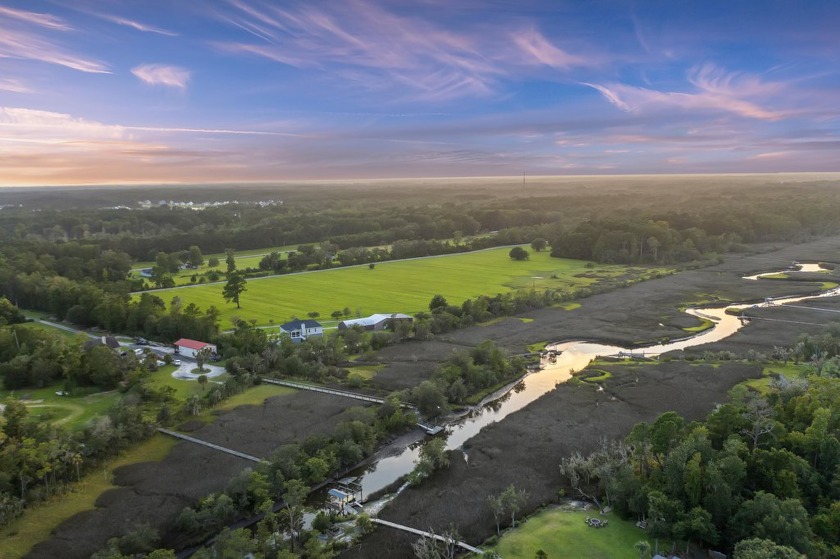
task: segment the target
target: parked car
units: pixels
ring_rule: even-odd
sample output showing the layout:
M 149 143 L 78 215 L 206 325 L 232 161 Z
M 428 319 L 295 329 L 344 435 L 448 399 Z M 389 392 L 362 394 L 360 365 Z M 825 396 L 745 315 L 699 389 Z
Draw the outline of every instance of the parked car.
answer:
M 173 364 L 177 366 L 181 366 L 182 363 L 181 360 L 177 359 L 176 358 L 173 362 Z
M 164 361 L 160 360 L 159 359 L 156 363 L 158 367 L 164 366 L 167 364 Z

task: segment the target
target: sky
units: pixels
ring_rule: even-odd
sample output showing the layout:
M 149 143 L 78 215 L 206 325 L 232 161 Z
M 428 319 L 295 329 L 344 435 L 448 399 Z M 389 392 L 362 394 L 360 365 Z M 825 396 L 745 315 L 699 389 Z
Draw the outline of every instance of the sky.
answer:
M 776 172 L 840 172 L 840 2 L 833 0 L 645 1 L 567 0 L 0 0 L 0 186 L 84 184 L 185 183 L 520 175 Z

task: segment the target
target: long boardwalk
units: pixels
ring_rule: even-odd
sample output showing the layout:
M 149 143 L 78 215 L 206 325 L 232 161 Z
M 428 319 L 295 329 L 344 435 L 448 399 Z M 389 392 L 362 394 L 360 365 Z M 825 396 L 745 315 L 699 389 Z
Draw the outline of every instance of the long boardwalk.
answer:
M 445 537 L 395 523 L 376 518 L 371 518 L 372 522 L 421 536 L 433 538 L 444 543 L 450 541 Z M 454 544 L 466 550 L 479 555 L 483 555 L 484 551 L 463 542 L 458 541 Z
M 263 376 L 262 381 L 268 383 L 289 387 L 302 390 L 306 390 L 318 392 L 351 398 L 368 402 L 382 404 L 385 400 L 381 398 L 340 390 L 319 387 L 303 383 L 264 377 Z
M 180 439 L 205 446 L 206 447 L 248 460 L 259 463 L 267 463 L 267 461 L 263 459 L 244 453 L 192 437 L 181 433 L 163 428 L 158 428 L 157 430 L 162 433 Z

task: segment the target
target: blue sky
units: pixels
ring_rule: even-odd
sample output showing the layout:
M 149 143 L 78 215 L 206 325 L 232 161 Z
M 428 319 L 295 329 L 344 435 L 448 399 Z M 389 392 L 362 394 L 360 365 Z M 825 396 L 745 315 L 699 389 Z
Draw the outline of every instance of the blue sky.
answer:
M 752 0 L 733 2 L 685 1 L 439 0 L 203 0 L 0 0 L 0 185 L 266 181 L 270 180 L 512 175 L 840 171 L 840 2 Z

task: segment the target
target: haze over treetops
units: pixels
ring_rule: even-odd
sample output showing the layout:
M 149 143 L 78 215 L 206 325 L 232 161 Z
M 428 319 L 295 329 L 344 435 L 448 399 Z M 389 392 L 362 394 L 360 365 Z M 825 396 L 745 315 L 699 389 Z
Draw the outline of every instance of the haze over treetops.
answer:
M 58 0 L 4 0 L 0 6 L 0 186 L 153 182 L 213 182 L 359 178 L 578 174 L 837 171 L 840 82 L 838 71 L 840 4 L 834 1 L 794 2 L 648 2 L 532 0 L 395 1 L 209 0 L 205 2 Z

